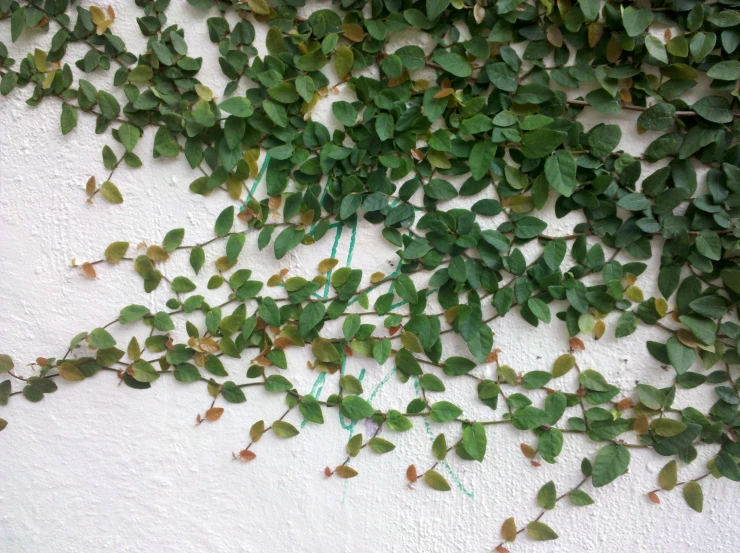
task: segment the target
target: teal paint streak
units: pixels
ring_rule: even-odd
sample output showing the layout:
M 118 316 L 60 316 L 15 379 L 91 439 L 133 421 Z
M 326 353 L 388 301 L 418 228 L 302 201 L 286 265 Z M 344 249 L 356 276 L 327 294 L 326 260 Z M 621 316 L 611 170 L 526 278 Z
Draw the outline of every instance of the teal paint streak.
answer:
M 357 219 L 355 219 L 352 228 L 352 232 L 350 242 L 347 259 L 346 266 L 350 266 L 352 260 L 353 252 L 355 247 L 357 228 Z
M 271 157 L 267 153 L 265 159 L 260 169 L 257 177 L 250 191 L 250 194 L 253 195 L 262 178 L 268 167 Z
M 460 491 L 470 498 L 474 498 L 474 492 L 466 489 L 459 478 L 453 470 L 449 463 L 446 460 L 441 462 L 445 469 Z M 427 417 L 424 417 L 424 422 L 430 442 L 434 442 L 435 436 L 427 419 Z M 418 382 L 418 378 L 414 377 L 414 385 L 417 397 L 423 399 L 420 390 Z
M 318 400 L 323 390 L 323 386 L 326 377 L 326 373 L 320 373 L 314 382 L 310 394 Z M 302 430 L 307 425 L 308 421 L 305 417 L 301 422 L 300 426 Z
M 326 378 L 326 373 L 322 372 L 316 377 L 310 392 L 318 401 L 322 395 Z M 353 224 L 345 267 L 351 266 L 354 250 L 356 246 L 357 232 L 357 219 Z M 371 402 L 390 380 L 398 369 L 394 366 L 373 390 L 367 400 Z M 342 223 L 333 223 L 329 228 L 335 228 L 336 231 L 330 257 L 335 258 L 342 235 L 343 227 Z M 251 189 L 251 195 L 255 192 L 268 167 L 271 157 L 267 154 L 258 175 Z M 349 439 L 351 439 L 358 421 L 347 422 L 344 416 L 338 412 L 339 421 L 343 428 L 348 431 Z M 331 270 L 327 274 L 327 282 L 322 294 L 314 294 L 315 297 L 325 299 L 329 297 L 330 288 Z M 362 368 L 358 379 L 361 383 L 366 375 L 366 370 Z M 344 374 L 346 367 L 346 356 L 341 365 L 340 374 Z M 343 503 L 346 496 L 346 490 L 349 482 L 345 480 L 344 484 Z M 314 222 L 308 234 L 313 235 L 317 226 Z M 400 266 L 389 276 L 394 277 L 400 274 Z M 308 420 L 304 418 L 300 425 L 301 429 L 306 427 Z M 371 287 L 368 292 L 375 289 L 383 284 L 382 282 L 375 286 Z M 349 302 L 350 306 L 358 300 L 357 296 Z M 393 282 L 389 290 L 393 291 Z M 401 302 L 398 306 L 405 304 L 407 302 Z M 246 207 L 246 203 L 242 206 L 242 210 Z M 323 193 L 326 194 L 326 186 Z

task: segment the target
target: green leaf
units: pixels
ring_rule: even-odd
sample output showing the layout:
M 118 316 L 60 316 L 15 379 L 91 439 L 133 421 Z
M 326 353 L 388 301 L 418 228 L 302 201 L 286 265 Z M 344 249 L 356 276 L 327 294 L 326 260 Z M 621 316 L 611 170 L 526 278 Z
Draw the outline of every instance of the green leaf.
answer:
M 150 313 L 150 311 L 148 307 L 141 305 L 133 304 L 121 309 L 119 316 L 119 324 L 127 324 L 141 319 Z
M 22 389 L 22 394 L 27 400 L 35 403 L 40 401 L 44 398 L 44 393 L 33 386 L 27 385 Z
M 349 47 L 342 45 L 336 49 L 333 58 L 335 70 L 339 79 L 344 80 L 352 69 L 354 62 L 354 56 L 352 51 Z
M 115 185 L 110 181 L 105 181 L 101 186 L 100 192 L 104 199 L 113 204 L 119 204 L 124 202 L 123 197 L 116 185 Z
M 302 397 L 299 405 L 299 409 L 304 418 L 310 422 L 318 424 L 323 424 L 324 420 L 321 406 L 313 395 L 307 394 Z
M 645 45 L 647 49 L 649 54 L 658 60 L 664 63 L 668 63 L 669 60 L 667 51 L 666 50 L 666 45 L 658 38 L 652 35 L 647 35 L 645 38 Z
M 677 462 L 674 460 L 666 464 L 661 470 L 658 478 L 659 484 L 662 489 L 670 491 L 677 485 Z
M 725 450 L 721 450 L 715 460 L 715 467 L 721 475 L 735 482 L 740 482 L 740 469 L 732 454 Z
M 128 242 L 112 242 L 106 249 L 104 253 L 107 262 L 111 264 L 117 263 L 123 259 L 128 250 L 129 244 Z
M 597 455 L 593 465 L 592 483 L 594 487 L 601 487 L 610 483 L 618 477 L 626 473 L 631 459 L 629 449 L 623 446 L 614 444 L 609 444 L 601 449 Z
M 184 228 L 175 228 L 177 229 L 170 230 L 165 236 L 163 240 L 162 246 L 165 251 L 169 252 L 173 251 L 178 248 L 181 244 L 183 240 L 185 232 Z
M 515 428 L 522 430 L 530 430 L 549 423 L 550 419 L 550 415 L 545 411 L 532 406 L 527 406 L 515 411 L 512 418 L 512 422 Z
M 0 406 L 4 406 L 7 405 L 11 392 L 11 385 L 10 380 L 5 380 L 0 383 Z
M 600 0 L 579 0 L 578 3 L 579 7 L 580 7 L 585 18 L 590 21 L 597 21 L 601 4 Z
M 103 117 L 108 120 L 114 120 L 120 113 L 120 106 L 116 98 L 103 90 L 97 92 L 97 99 L 100 110 Z
M 637 384 L 637 390 L 638 396 L 641 402 L 648 408 L 654 410 L 659 410 L 663 408 L 666 401 L 666 397 L 664 393 L 653 386 L 642 384 Z
M 127 152 L 132 152 L 141 136 L 141 132 L 138 128 L 124 122 L 118 129 L 118 136 L 120 140 Z
M 638 125 L 645 129 L 658 131 L 668 129 L 674 122 L 674 118 L 676 109 L 673 105 L 666 103 L 657 103 L 641 113 L 637 121 Z
M 158 379 L 160 375 L 152 365 L 145 360 L 139 359 L 133 363 L 132 367 L 133 373 L 133 378 L 138 382 L 147 383 L 152 382 Z
M 447 8 L 450 4 L 450 0 L 426 0 L 426 6 L 427 16 L 430 21 L 434 20 L 442 14 Z
M 557 378 L 566 374 L 575 366 L 576 362 L 575 357 L 571 354 L 561 354 L 556 360 L 553 366 L 553 370 L 552 371 L 553 377 Z
M 721 257 L 722 249 L 720 238 L 714 231 L 704 230 L 697 236 L 695 244 L 699 253 L 711 260 L 715 261 L 719 261 Z
M 324 317 L 326 310 L 324 304 L 321 302 L 311 302 L 306 305 L 299 317 L 299 333 L 305 338 Z
M 555 507 L 557 499 L 557 495 L 555 486 L 553 481 L 548 481 L 539 491 L 537 497 L 537 503 L 543 508 L 547 510 L 551 510 Z
M 360 396 L 346 396 L 342 401 L 340 407 L 340 411 L 343 415 L 351 420 L 359 420 L 367 418 L 373 415 L 375 411 L 371 405 L 365 400 L 359 397 Z
M 62 134 L 65 135 L 72 131 L 76 127 L 78 119 L 78 112 L 68 104 L 64 103 L 62 106 L 61 117 L 61 126 Z
M 586 389 L 595 391 L 604 392 L 609 390 L 610 386 L 602 375 L 598 372 L 592 369 L 585 369 L 579 376 L 579 383 Z
M 692 105 L 692 109 L 703 118 L 711 122 L 722 124 L 731 123 L 733 119 L 729 101 L 723 97 L 719 96 L 706 96 Z
M 428 470 L 424 475 L 424 480 L 427 485 L 433 489 L 439 491 L 450 491 L 451 487 L 445 478 L 438 472 L 434 470 Z
M 286 378 L 281 375 L 271 375 L 265 379 L 265 390 L 268 392 L 282 392 L 290 390 L 293 386 L 291 382 Z
M 571 153 L 565 150 L 558 150 L 556 154 L 547 158 L 545 165 L 545 173 L 548 183 L 558 192 L 563 196 L 570 197 L 576 189 L 577 185 L 576 178 L 576 163 L 574 158 Z
M 177 381 L 185 383 L 194 382 L 201 380 L 201 375 L 197 367 L 190 363 L 182 363 L 177 366 L 174 372 L 174 376 Z
M 197 246 L 191 250 L 189 261 L 195 273 L 198 274 L 200 270 L 203 266 L 205 262 L 205 254 L 204 250 L 201 246 Z
M 432 421 L 440 423 L 449 422 L 455 420 L 462 414 L 463 410 L 453 403 L 446 401 L 440 401 L 432 404 L 430 411 L 430 417 Z
M 110 348 L 116 345 L 116 341 L 109 332 L 102 328 L 97 328 L 88 333 L 87 340 L 91 347 L 98 349 L 103 349 Z
M 550 527 L 544 523 L 536 521 L 537 522 L 530 522 L 527 527 L 527 533 L 530 538 L 537 541 L 548 541 L 557 539 L 560 536 Z
M 587 141 L 590 153 L 597 157 L 603 157 L 609 155 L 619 144 L 621 140 L 622 134 L 621 128 L 617 125 L 603 124 L 596 125 L 589 133 Z
M 272 423 L 272 430 L 274 434 L 278 437 L 283 439 L 287 439 L 295 436 L 299 434 L 299 430 L 289 423 L 281 420 L 278 420 Z
M 531 159 L 543 158 L 553 152 L 556 148 L 562 144 L 568 134 L 546 128 L 541 128 L 525 133 L 522 138 L 522 146 L 521 151 L 524 156 Z
M 340 360 L 340 356 L 332 342 L 322 337 L 316 337 L 312 342 L 312 354 L 320 361 L 328 363 L 335 363 Z
M 472 65 L 466 58 L 459 54 L 446 51 L 438 51 L 434 52 L 433 61 L 439 65 L 440 65 L 443 70 L 459 78 L 468 78 L 472 73 Z
M 217 236 L 222 237 L 226 236 L 231 230 L 234 220 L 234 206 L 227 206 L 219 215 L 216 220 L 214 227 L 214 232 Z
M 359 394 L 363 393 L 363 388 L 361 383 L 359 379 L 352 375 L 344 374 L 340 379 L 339 384 L 343 391 L 350 394 Z
M 14 364 L 12 359 L 9 355 L 5 354 L 0 354 L 0 374 L 4 374 L 10 372 L 14 368 Z
M 685 500 L 691 509 L 699 513 L 703 512 L 703 506 L 704 500 L 703 491 L 699 483 L 694 481 L 691 481 L 684 485 L 683 494 Z
M 526 304 L 536 318 L 546 323 L 549 323 L 551 319 L 551 315 L 549 307 L 543 301 L 538 298 L 533 297 L 528 299 Z
M 576 506 L 585 506 L 593 504 L 594 502 L 590 495 L 583 491 L 579 489 L 573 489 L 567 494 L 572 504 Z
M 221 110 L 240 118 L 246 118 L 252 115 L 254 111 L 249 100 L 244 97 L 232 97 L 220 103 L 219 107 Z
M 368 442 L 368 447 L 374 452 L 379 454 L 383 454 L 391 451 L 395 449 L 395 445 L 389 441 L 376 437 L 372 437 Z
M 531 239 L 537 237 L 544 231 L 547 226 L 547 223 L 535 217 L 529 216 L 524 216 L 516 224 L 514 231 L 515 237 L 522 239 Z
M 433 442 L 432 447 L 432 451 L 435 457 L 439 460 L 444 460 L 448 452 L 448 448 L 445 435 L 442 433 L 440 433 Z
M 233 381 L 227 381 L 222 384 L 221 392 L 221 396 L 227 401 L 231 403 L 242 403 L 248 401 L 242 389 L 237 386 Z
M 666 418 L 660 418 L 653 421 L 650 426 L 653 431 L 658 435 L 664 437 L 672 437 L 682 433 L 687 428 L 685 424 L 678 420 Z
M 344 127 L 351 127 L 355 125 L 358 113 L 356 108 L 351 104 L 345 101 L 340 101 L 332 103 L 332 112 L 337 120 L 338 120 L 346 126 Z
M 484 426 L 481 423 L 476 422 L 466 427 L 463 432 L 463 446 L 472 459 L 482 462 L 486 452 L 487 438 Z
M 305 235 L 305 230 L 290 226 L 286 228 L 279 234 L 274 243 L 274 251 L 276 259 L 282 259 L 286 253 L 298 246 Z
M 189 279 L 182 276 L 178 276 L 173 279 L 171 285 L 172 290 L 177 293 L 187 293 L 192 291 L 196 289 L 196 285 Z
M 446 359 L 442 366 L 445 374 L 449 376 L 457 376 L 467 374 L 475 368 L 476 364 L 472 361 L 466 358 L 460 357 L 451 357 Z
M 497 149 L 496 145 L 486 140 L 477 140 L 472 148 L 469 159 L 469 165 L 471 173 L 474 179 L 478 180 L 483 178 L 487 174 L 494 159 Z
M 389 138 L 393 135 L 394 122 L 393 118 L 390 114 L 386 113 L 382 113 L 377 116 L 375 123 L 375 130 L 378 137 L 381 141 L 387 140 Z
M 734 60 L 726 60 L 712 65 L 708 70 L 706 74 L 708 78 L 729 81 L 733 81 L 740 78 L 740 61 Z
M 641 34 L 649 27 L 652 22 L 654 17 L 653 12 L 649 9 L 637 9 L 631 6 L 625 8 L 622 15 L 624 27 L 630 37 L 635 37 Z

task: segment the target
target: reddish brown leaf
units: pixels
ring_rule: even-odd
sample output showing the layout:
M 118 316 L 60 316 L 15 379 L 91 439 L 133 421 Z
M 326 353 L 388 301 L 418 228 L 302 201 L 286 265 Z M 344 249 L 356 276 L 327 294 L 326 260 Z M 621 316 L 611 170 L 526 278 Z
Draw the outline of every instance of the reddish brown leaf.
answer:
M 536 451 L 529 445 L 525 443 L 521 443 L 520 446 L 522 452 L 527 459 L 533 459 L 536 455 Z
M 280 196 L 273 196 L 269 198 L 268 202 L 268 206 L 270 210 L 277 210 L 281 207 L 282 203 L 282 197 Z
M 274 342 L 274 348 L 279 350 L 283 350 L 291 346 L 295 344 L 290 338 L 283 336 L 279 336 Z
M 584 351 L 585 349 L 585 345 L 582 340 L 576 337 L 571 337 L 569 340 L 569 346 L 572 351 Z
M 86 193 L 88 196 L 92 196 L 96 191 L 96 178 L 95 176 L 91 176 L 88 180 L 85 187 Z
M 655 504 L 659 504 L 661 503 L 660 499 L 656 493 L 652 491 L 648 493 L 648 497 L 651 502 Z
M 86 262 L 82 264 L 81 269 L 84 276 L 90 279 L 95 279 L 97 275 L 94 267 L 91 263 L 87 262 Z
M 637 417 L 634 424 L 634 430 L 640 434 L 648 434 L 649 430 L 649 425 L 647 417 L 644 415 L 642 415 Z
M 212 407 L 206 411 L 206 419 L 211 422 L 214 422 L 220 419 L 224 411 L 224 408 L 218 407 Z
M 254 213 L 251 209 L 247 208 L 237 214 L 237 218 L 242 221 L 242 222 L 247 223 L 253 219 L 254 217 Z
M 444 98 L 451 95 L 455 93 L 454 89 L 448 88 L 443 88 L 443 89 L 436 93 L 434 96 L 435 99 L 439 99 Z
M 517 534 L 517 530 L 516 523 L 514 517 L 510 517 L 503 522 L 501 529 L 501 536 L 505 541 L 512 542 L 516 541 Z
M 249 462 L 255 459 L 256 458 L 256 454 L 250 450 L 249 449 L 245 449 L 240 451 L 239 456 L 240 459 L 245 462 Z
M 498 348 L 496 348 L 488 355 L 485 361 L 485 363 L 494 363 L 499 361 L 498 356 L 498 355 L 502 350 Z
M 631 399 L 627 398 L 621 400 L 617 403 L 616 407 L 618 411 L 624 411 L 632 407 L 633 403 Z
M 407 468 L 406 475 L 407 479 L 412 483 L 416 482 L 418 480 L 418 476 L 416 468 L 414 464 L 412 464 Z
M 335 473 L 342 478 L 347 479 L 353 478 L 358 475 L 358 472 L 353 468 L 347 465 L 340 465 L 335 468 Z

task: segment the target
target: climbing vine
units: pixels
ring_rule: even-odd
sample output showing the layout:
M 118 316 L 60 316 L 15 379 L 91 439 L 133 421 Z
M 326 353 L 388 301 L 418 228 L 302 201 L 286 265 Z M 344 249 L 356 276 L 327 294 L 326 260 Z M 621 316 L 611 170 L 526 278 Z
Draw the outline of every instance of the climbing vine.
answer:
M 552 0 L 341 0 L 331 9 L 305 10 L 305 0 L 187 0 L 193 10 L 204 10 L 209 39 L 218 47 L 220 69 L 230 82 L 218 93 L 197 78 L 204 60 L 189 50 L 187 30 L 167 21 L 168 0 L 135 0 L 147 50 L 133 54 L 116 31 L 115 10 L 68 0 L 0 0 L 3 30 L 13 43 L 26 33 L 53 32 L 49 51 L 38 48 L 15 61 L 0 42 L 0 95 L 29 90 L 28 105 L 58 102 L 62 135 L 88 123 L 109 142 L 101 152 L 108 175 L 91 177 L 85 186 L 88 202 L 122 203 L 129 191 L 115 185 L 117 170 L 142 167 L 141 136 L 154 133 L 152 158 L 185 158 L 194 173 L 190 193 L 222 195 L 229 204 L 214 221 L 212 240 L 188 245 L 184 228 L 170 230 L 160 243 L 141 249 L 123 241 L 110 244 L 100 258 L 77 266 L 85 277 L 96 278 L 96 265 L 131 265 L 148 292 L 168 286 L 173 297 L 157 312 L 138 304 L 124 306 L 115 320 L 76 335 L 61 356 L 36 358 L 32 377 L 19 374 L 9 353 L 0 356 L 0 406 L 21 396 L 35 403 L 57 390 L 56 380 L 80 381 L 111 371 L 127 386 L 145 391 L 161 378 L 205 385 L 212 403 L 196 422 L 216 422 L 230 403 L 246 402 L 252 388 L 261 388 L 286 402 L 285 414 L 274 422 L 256 421 L 236 459 L 253 461 L 262 434 L 291 439 L 301 432 L 287 417 L 296 409 L 307 423 L 320 425 L 332 410 L 352 421 L 372 419 L 373 435 L 354 434 L 327 477 L 356 478 L 351 459 L 363 453 L 386 454 L 418 420 L 430 421 L 441 431 L 433 441 L 430 460 L 404 468 L 410 485 L 420 480 L 435 491 L 451 489 L 437 465 L 453 455 L 461 462 L 483 461 L 492 427 L 505 424 L 523 432 L 522 452 L 534 464 L 555 463 L 569 434 L 584 436 L 601 445 L 594 459 L 583 459 L 581 483 L 565 492 L 550 481 L 536 494 L 543 513 L 523 526 L 511 518 L 502 524 L 500 553 L 523 532 L 538 541 L 558 538 L 541 517 L 564 499 L 582 507 L 594 502 L 583 486 L 604 487 L 628 471 L 632 448 L 647 449 L 668 459 L 648 500 L 659 504 L 661 494 L 680 487 L 690 509 L 703 511 L 703 478 L 740 480 L 738 347 L 740 159 L 738 93 L 740 74 L 740 2 Z M 256 232 L 258 249 L 271 248 L 277 258 L 326 238 L 330 229 L 355 228 L 363 218 L 398 250 L 395 271 L 366 274 L 329 257 L 312 274 L 294 275 L 286 268 L 265 282 L 253 278 L 245 246 L 247 235 Z M 579 353 L 608 332 L 621 339 L 648 326 L 661 329 L 664 339 L 645 343 L 657 367 L 673 371 L 673 385 L 620 389 L 599 372 L 579 364 Z M 520 372 L 502 363 L 489 322 L 508 314 L 533 325 L 564 324 L 570 338 L 543 366 Z M 390 411 L 375 410 L 359 379 L 344 369 L 351 355 L 393 367 L 396 380 L 419 391 L 417 399 Z M 213 270 L 207 289 L 228 288 L 228 300 L 212 306 L 188 275 L 164 276 L 167 259 L 187 254 L 194 274 Z M 622 126 L 602 122 L 586 129 L 578 117 L 585 113 L 623 116 L 623 125 L 653 138 L 642 155 L 621 150 Z M 491 415 L 474 421 L 462 406 L 443 399 L 447 380 L 463 379 Z M 336 391 L 324 399 L 293 386 L 291 371 L 324 372 Z M 693 407 L 673 408 L 677 395 L 700 386 L 711 387 L 715 402 L 707 413 Z M 646 297 L 637 280 L 654 257 L 659 256 L 658 297 Z M 579 221 L 566 235 L 550 231 L 541 214 L 550 211 L 560 218 L 573 213 Z M 679 474 L 697 458 L 697 447 L 712 447 L 712 456 L 699 477 L 679 479 Z M 319 102 L 331 102 L 332 130 L 311 115 Z M 116 327 L 133 325 L 142 331 L 126 345 L 116 342 Z M 310 348 L 308 368 L 290 366 L 287 353 Z M 246 360 L 246 375 L 227 372 L 225 358 Z M 206 247 L 224 252 L 211 267 L 206 261 Z M 82 58 L 68 62 L 68 46 L 85 48 Z M 329 335 L 324 324 L 341 320 L 341 335 Z M 84 77 L 110 75 L 105 90 Z M 340 89 L 350 91 L 355 101 L 333 101 Z M 186 336 L 175 332 L 174 318 L 185 318 Z M 547 395 L 535 402 L 527 392 L 543 389 Z M 480 376 L 489 364 L 495 377 Z M 413 37 L 398 46 L 400 33 Z

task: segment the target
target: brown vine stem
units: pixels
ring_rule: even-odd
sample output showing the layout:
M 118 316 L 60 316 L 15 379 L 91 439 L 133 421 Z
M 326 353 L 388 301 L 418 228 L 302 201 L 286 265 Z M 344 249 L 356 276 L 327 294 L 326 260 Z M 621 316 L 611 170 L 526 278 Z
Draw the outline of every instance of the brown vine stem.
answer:
M 622 103 L 621 108 L 626 110 L 639 112 L 646 111 L 649 107 L 643 107 L 630 104 L 626 104 Z M 587 101 L 579 100 L 568 100 L 566 104 L 570 105 L 586 107 L 591 107 Z M 679 116 L 694 116 L 699 115 L 694 111 L 676 111 L 674 115 Z
M 556 498 L 555 503 L 559 502 L 564 498 L 569 496 L 570 491 L 579 489 L 588 481 L 589 477 L 586 476 L 573 488 L 569 491 Z M 524 532 L 531 523 L 538 522 L 548 511 L 548 509 L 543 509 L 535 519 L 531 520 L 528 524 L 517 530 L 516 535 L 518 535 Z M 509 542 L 503 541 L 497 545 L 491 553 L 498 553 L 503 546 Z
M 672 489 L 685 485 L 692 482 L 698 482 L 711 475 L 711 472 L 708 472 L 696 478 L 676 483 Z M 648 494 L 656 494 L 660 492 L 666 491 L 670 491 L 672 490 L 667 490 L 659 487 L 648 492 Z
M 369 439 L 362 444 L 357 453 L 354 457 L 358 456 L 360 451 L 369 446 L 370 440 L 378 436 L 382 427 L 382 423 L 378 425 L 370 439 Z M 338 466 L 346 466 L 354 456 L 348 455 L 344 461 Z M 330 471 L 327 475 L 329 477 L 336 473 L 336 468 Z

